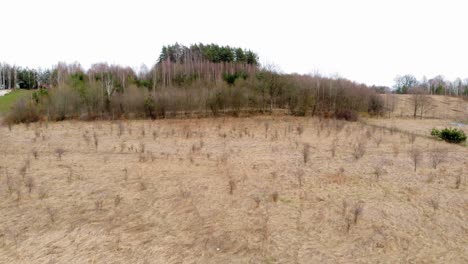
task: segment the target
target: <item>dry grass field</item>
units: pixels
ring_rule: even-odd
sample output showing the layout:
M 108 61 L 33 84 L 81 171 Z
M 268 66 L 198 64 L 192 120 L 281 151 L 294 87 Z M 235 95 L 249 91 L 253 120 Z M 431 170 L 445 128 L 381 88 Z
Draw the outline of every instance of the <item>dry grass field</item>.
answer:
M 468 135 L 468 123 L 461 123 L 453 120 L 441 119 L 431 119 L 415 120 L 411 118 L 402 119 L 398 118 L 389 118 L 391 119 L 382 118 L 380 119 L 370 119 L 364 120 L 365 123 L 382 127 L 395 130 L 401 130 L 402 132 L 413 133 L 422 136 L 430 136 L 430 133 L 433 128 L 440 129 L 449 128 L 457 128 L 464 131 Z
M 430 102 L 425 105 L 424 118 L 436 119 L 453 120 L 468 122 L 468 102 L 459 97 L 453 97 L 437 95 L 430 95 Z M 392 117 L 403 118 L 413 117 L 412 95 L 408 94 L 388 94 L 382 96 L 387 106 L 394 106 L 393 112 L 389 115 Z
M 143 121 L 41 123 L 0 128 L 0 263 L 468 263 L 468 192 L 467 188 L 468 148 L 357 123 L 309 118 L 271 116 L 267 117 Z

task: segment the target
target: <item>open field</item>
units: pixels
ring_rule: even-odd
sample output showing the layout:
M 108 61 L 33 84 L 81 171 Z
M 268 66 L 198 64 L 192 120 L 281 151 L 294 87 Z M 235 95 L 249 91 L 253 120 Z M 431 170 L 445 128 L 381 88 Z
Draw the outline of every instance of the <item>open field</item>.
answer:
M 468 148 L 355 123 L 331 120 L 272 116 L 268 117 L 143 121 L 41 123 L 0 128 L 0 196 L 0 263 L 307 263 L 467 263 L 468 209 L 467 173 L 468 169 Z M 412 121 L 414 127 L 423 121 Z
M 468 123 L 461 123 L 453 120 L 441 119 L 425 119 L 421 120 L 407 119 L 392 118 L 388 119 L 382 118 L 384 119 L 366 119 L 364 122 L 368 124 L 375 125 L 386 128 L 391 129 L 398 129 L 404 132 L 413 133 L 422 136 L 430 136 L 430 133 L 433 128 L 439 129 L 448 128 L 457 128 L 464 131 L 468 135 Z
M 13 91 L 12 91 L 5 95 L 1 96 L 0 97 L 0 115 L 4 114 L 9 111 L 12 105 L 18 100 L 22 97 L 25 96 L 31 95 L 33 91 L 31 90 L 18 89 Z
M 460 97 L 454 97 L 438 95 L 428 95 L 430 102 L 425 106 L 426 110 L 423 116 L 424 118 L 462 121 L 468 123 L 468 102 Z M 413 118 L 413 106 L 411 102 L 412 95 L 408 94 L 387 94 L 382 96 L 387 106 L 394 104 L 394 109 L 390 116 L 397 118 Z M 418 117 L 419 119 L 419 112 Z

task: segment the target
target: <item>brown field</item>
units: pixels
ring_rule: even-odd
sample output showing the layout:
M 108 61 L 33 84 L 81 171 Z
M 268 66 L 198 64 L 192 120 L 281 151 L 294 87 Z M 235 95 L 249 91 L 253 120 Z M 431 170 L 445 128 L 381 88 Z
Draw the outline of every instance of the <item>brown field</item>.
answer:
M 430 133 L 433 128 L 439 129 L 448 128 L 457 128 L 464 131 L 468 135 L 468 123 L 460 123 L 453 120 L 441 119 L 425 119 L 421 120 L 407 119 L 391 118 L 389 119 L 368 119 L 364 121 L 365 123 L 382 127 L 390 129 L 398 129 L 404 132 L 413 133 L 422 136 L 430 136 Z
M 423 116 L 424 118 L 462 121 L 468 123 L 468 102 L 459 97 L 453 97 L 437 95 L 430 96 L 430 102 L 425 106 L 426 110 Z M 392 94 L 382 95 L 382 96 L 387 106 L 395 105 L 392 113 L 390 113 L 390 117 L 403 118 L 413 117 L 412 105 L 411 100 L 412 95 L 407 94 L 401 95 Z
M 417 137 L 356 123 L 310 118 L 275 117 L 102 122 L 67 122 L 13 126 L 11 132 L 5 127 L 1 127 L 0 168 L 0 263 L 252 263 L 468 263 L 468 196 L 466 178 L 468 167 L 468 148 L 421 137 Z M 433 151 L 446 153 L 446 157 L 434 170 L 432 162 Z M 415 171 L 410 149 L 420 149 L 423 153 Z

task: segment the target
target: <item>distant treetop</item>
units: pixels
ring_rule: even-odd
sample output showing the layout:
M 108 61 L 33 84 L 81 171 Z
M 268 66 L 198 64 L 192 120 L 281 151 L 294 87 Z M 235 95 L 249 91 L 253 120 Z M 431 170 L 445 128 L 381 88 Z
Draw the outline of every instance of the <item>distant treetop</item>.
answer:
M 216 44 L 194 44 L 189 47 L 177 43 L 173 45 L 163 46 L 162 50 L 158 59 L 158 63 L 168 60 L 175 63 L 184 63 L 190 61 L 194 62 L 198 61 L 205 60 L 215 63 L 223 62 L 242 63 L 254 65 L 258 65 L 258 55 L 250 50 L 227 46 L 220 46 Z

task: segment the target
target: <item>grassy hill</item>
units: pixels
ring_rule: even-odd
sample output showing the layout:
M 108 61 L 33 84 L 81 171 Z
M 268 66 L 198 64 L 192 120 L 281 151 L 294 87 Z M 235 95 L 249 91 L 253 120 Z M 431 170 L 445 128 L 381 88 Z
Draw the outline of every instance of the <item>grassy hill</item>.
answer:
M 1 126 L 0 169 L 0 263 L 377 263 L 383 260 L 389 263 L 467 263 L 466 238 L 468 228 L 466 168 L 468 161 L 468 148 L 420 137 L 414 139 L 403 133 L 380 129 L 355 122 L 313 118 L 263 116 L 248 118 L 224 118 L 81 122 L 77 121 L 35 123 L 29 126 L 16 125 L 10 130 Z M 410 154 L 422 151 L 416 165 Z
M 431 102 L 426 111 L 423 117 L 433 119 L 447 119 L 468 122 L 468 102 L 458 97 L 454 97 L 435 95 L 429 96 Z M 395 106 L 393 113 L 390 114 L 391 117 L 408 118 L 413 118 L 413 107 L 411 100 L 412 95 L 407 94 L 401 95 L 392 94 L 390 95 L 383 95 L 384 101 L 389 105 L 391 105 L 393 101 Z
M 33 91 L 31 90 L 17 89 L 5 95 L 0 97 L 0 115 L 5 114 L 10 109 L 13 104 L 21 98 L 26 96 L 30 96 L 31 95 Z

